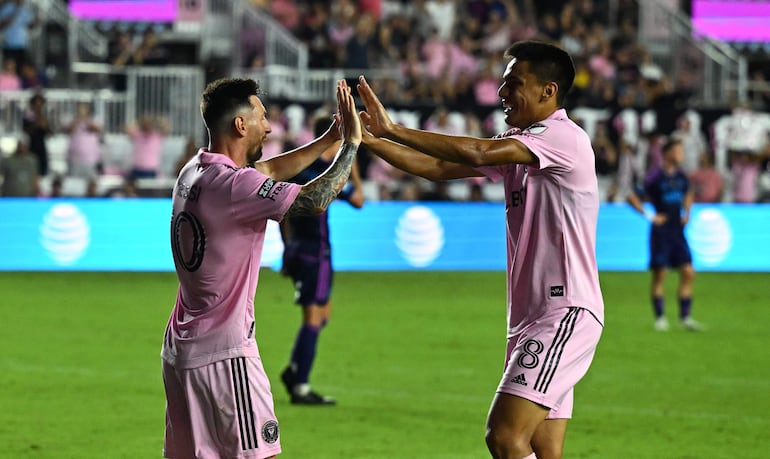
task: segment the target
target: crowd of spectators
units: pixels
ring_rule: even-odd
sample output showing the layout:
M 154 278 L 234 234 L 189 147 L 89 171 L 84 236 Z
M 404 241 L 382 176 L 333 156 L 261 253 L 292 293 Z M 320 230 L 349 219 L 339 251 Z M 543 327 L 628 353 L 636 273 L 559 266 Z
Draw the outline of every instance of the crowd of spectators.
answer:
M 497 90 L 503 69 L 502 52 L 516 40 L 535 39 L 557 43 L 573 55 L 577 72 L 574 87 L 567 100 L 567 108 L 592 136 L 602 196 L 607 201 L 621 201 L 660 160 L 659 148 L 669 136 L 681 137 L 686 147 L 685 171 L 692 176 L 699 200 L 748 202 L 769 200 L 770 176 L 767 115 L 749 107 L 736 107 L 734 114 L 706 124 L 689 110 L 690 95 L 701 81 L 697 74 L 683 71 L 672 80 L 637 39 L 637 4 L 631 0 L 460 0 L 249 0 L 256 8 L 261 8 L 308 46 L 311 69 L 347 68 L 382 75 L 397 73 L 396 77 L 373 78 L 373 84 L 387 106 L 397 109 L 397 121 L 440 132 L 487 137 L 503 131 Z M 476 180 L 465 183 L 465 193 L 452 194 L 446 185 L 430 184 L 400 172 L 365 152 L 360 157 L 363 178 L 374 184 L 378 199 L 491 199 L 484 191 L 488 184 Z M 111 28 L 108 61 L 116 70 L 132 65 L 165 65 L 178 53 L 158 40 L 158 27 L 147 25 Z M 93 175 L 105 172 L 95 151 L 105 148 L 99 125 L 85 107 L 80 107 L 75 122 L 58 128 L 71 136 L 68 174 L 93 180 Z M 23 71 L 18 64 L 30 64 L 20 39 L 4 40 L 0 91 L 45 87 L 45 81 L 34 68 Z M 287 108 L 292 101 L 270 101 L 271 137 L 265 148 L 266 158 L 303 142 L 308 122 L 293 122 Z M 18 33 L 4 34 L 13 38 L 39 25 L 36 16 L 24 0 L 5 0 L 0 7 L 0 27 L 15 27 Z M 263 38 L 247 28 L 239 41 L 243 67 L 257 69 L 265 63 Z M 50 128 L 29 136 L 24 146 L 36 158 L 40 176 L 47 175 L 45 149 L 30 143 L 51 133 Z M 158 169 L 156 153 L 150 162 L 140 162 L 121 172 L 130 182 Z M 731 135 L 746 138 L 739 130 L 757 131 L 756 140 L 750 147 L 730 144 Z M 154 153 L 164 133 L 162 129 L 144 136 Z M 112 89 L 123 91 L 127 82 L 119 70 L 112 74 Z M 600 110 L 604 115 L 596 119 L 582 119 L 577 107 Z M 45 118 L 45 113 L 36 113 L 32 103 L 28 111 L 29 123 Z M 142 141 L 137 128 L 126 131 L 135 144 Z M 306 107 L 305 121 L 317 116 L 317 107 Z M 72 145 L 91 145 L 92 152 L 81 153 Z M 145 119 L 138 124 L 154 125 Z M 180 157 L 191 153 L 187 147 Z

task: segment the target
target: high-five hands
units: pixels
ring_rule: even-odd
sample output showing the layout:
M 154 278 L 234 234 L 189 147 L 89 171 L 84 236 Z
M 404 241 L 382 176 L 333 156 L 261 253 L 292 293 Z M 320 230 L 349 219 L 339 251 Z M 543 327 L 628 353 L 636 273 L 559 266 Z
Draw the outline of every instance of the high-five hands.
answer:
M 362 139 L 362 130 L 361 121 L 357 112 L 354 99 L 351 93 L 351 89 L 344 79 L 338 81 L 336 94 L 337 98 L 338 110 L 341 120 L 341 130 L 343 141 L 347 143 L 360 144 Z
M 360 116 L 366 130 L 376 137 L 385 137 L 393 128 L 394 124 L 381 102 L 364 77 L 360 75 L 357 87 L 360 96 L 365 106 L 366 111 L 361 111 Z

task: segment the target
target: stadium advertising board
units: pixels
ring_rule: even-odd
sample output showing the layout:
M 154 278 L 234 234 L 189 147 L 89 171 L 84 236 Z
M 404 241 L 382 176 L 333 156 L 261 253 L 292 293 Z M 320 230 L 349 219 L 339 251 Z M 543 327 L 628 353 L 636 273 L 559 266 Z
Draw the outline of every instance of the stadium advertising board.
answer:
M 173 271 L 169 238 L 170 199 L 24 199 L 0 198 L 0 271 Z M 505 270 L 504 204 L 500 203 L 451 203 L 369 202 L 360 211 L 335 202 L 329 210 L 335 268 L 340 270 Z M 696 269 L 704 271 L 770 271 L 770 246 L 767 242 L 767 230 L 770 226 L 770 205 L 724 205 L 695 205 L 687 230 Z M 647 268 L 648 223 L 627 205 L 606 204 L 601 207 L 598 230 L 597 255 L 600 270 L 641 271 Z M 262 265 L 278 269 L 283 249 L 277 223 L 271 221 L 268 227 Z

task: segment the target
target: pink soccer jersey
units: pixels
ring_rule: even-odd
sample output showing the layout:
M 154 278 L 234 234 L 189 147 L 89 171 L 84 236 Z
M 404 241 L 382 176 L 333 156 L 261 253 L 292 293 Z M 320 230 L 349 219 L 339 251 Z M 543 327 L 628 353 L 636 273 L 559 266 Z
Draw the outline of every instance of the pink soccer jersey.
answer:
M 176 302 L 167 325 L 161 357 L 178 369 L 194 368 L 225 359 L 239 357 L 259 357 L 254 335 L 254 300 L 266 228 L 268 219 L 281 220 L 301 189 L 300 185 L 275 181 L 253 168 L 238 168 L 227 156 L 202 150 L 181 171 L 173 191 L 173 212 L 171 226 L 171 245 L 180 285 Z
M 592 313 L 601 324 L 604 320 L 604 307 L 599 283 L 595 252 L 596 233 L 599 204 L 598 186 L 594 167 L 594 155 L 588 135 L 567 116 L 565 110 L 559 109 L 546 119 L 523 130 L 513 129 L 499 136 L 518 139 L 539 159 L 538 163 L 531 165 L 514 164 L 478 168 L 493 181 L 504 180 L 507 223 L 508 309 L 509 336 L 516 334 L 526 325 L 551 310 L 573 306 L 584 308 Z

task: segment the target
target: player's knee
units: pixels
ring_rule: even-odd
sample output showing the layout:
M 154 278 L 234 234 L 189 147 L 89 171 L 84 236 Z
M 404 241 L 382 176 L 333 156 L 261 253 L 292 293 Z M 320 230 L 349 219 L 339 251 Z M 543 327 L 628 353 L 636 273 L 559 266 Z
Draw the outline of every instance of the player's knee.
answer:
M 563 456 L 563 445 L 553 442 L 549 442 L 545 444 L 532 445 L 538 459 L 561 459 Z
M 526 451 L 530 450 L 530 439 L 520 434 L 516 434 L 513 430 L 500 426 L 492 425 L 488 425 L 486 431 L 485 440 L 492 457 L 502 459 L 502 458 L 517 457 L 516 454 L 522 455 L 519 457 L 524 457 Z

